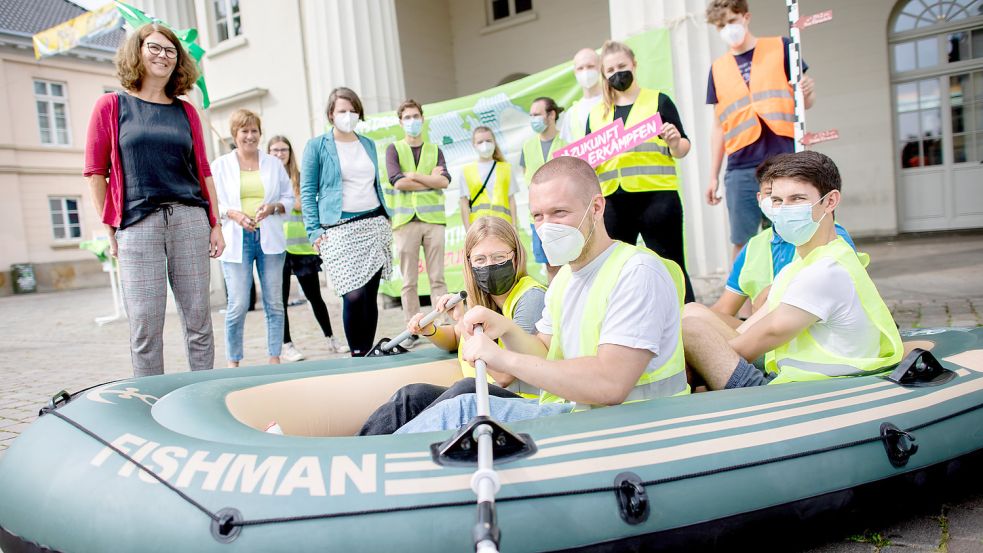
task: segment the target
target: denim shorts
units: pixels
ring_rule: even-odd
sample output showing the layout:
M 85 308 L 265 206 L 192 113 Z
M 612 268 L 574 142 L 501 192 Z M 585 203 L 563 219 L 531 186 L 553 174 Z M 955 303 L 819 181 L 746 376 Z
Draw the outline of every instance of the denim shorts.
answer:
M 545 264 L 548 263 L 547 258 L 543 249 L 541 241 L 536 231 L 534 224 L 530 224 L 532 240 L 532 252 L 536 262 Z
M 738 363 L 727 383 L 725 389 L 761 386 L 766 385 L 776 376 L 773 374 L 766 374 L 760 369 L 743 358 L 740 358 Z
M 725 193 L 729 219 L 731 244 L 746 244 L 758 231 L 762 218 L 762 214 L 757 198 L 757 193 L 760 187 L 755 175 L 756 168 L 744 168 L 740 169 L 728 169 L 724 176 Z

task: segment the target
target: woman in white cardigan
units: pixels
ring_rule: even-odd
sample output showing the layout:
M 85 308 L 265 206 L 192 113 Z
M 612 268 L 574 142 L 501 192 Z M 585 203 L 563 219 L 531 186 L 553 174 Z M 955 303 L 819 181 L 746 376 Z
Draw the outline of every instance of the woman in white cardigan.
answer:
M 221 258 L 228 299 L 226 315 L 226 353 L 229 367 L 237 367 L 243 357 L 243 330 L 253 278 L 254 263 L 258 272 L 266 319 L 269 363 L 279 364 L 283 336 L 284 308 L 281 297 L 282 273 L 286 247 L 283 231 L 283 216 L 294 203 L 291 182 L 282 164 L 277 158 L 260 151 L 261 121 L 255 113 L 240 108 L 230 118 L 231 130 L 237 149 L 213 161 L 211 167 L 217 193 L 223 234 L 227 246 Z

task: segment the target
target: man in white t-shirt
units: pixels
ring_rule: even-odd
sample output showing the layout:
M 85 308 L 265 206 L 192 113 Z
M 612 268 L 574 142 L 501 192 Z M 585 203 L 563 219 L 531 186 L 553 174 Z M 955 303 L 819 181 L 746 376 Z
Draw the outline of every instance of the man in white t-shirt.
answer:
M 616 405 L 629 400 L 688 393 L 682 356 L 677 353 L 680 343 L 680 294 L 663 260 L 650 251 L 612 240 L 605 229 L 603 214 L 605 202 L 594 170 L 579 158 L 563 157 L 546 162 L 534 176 L 529 191 L 531 213 L 551 264 L 564 267 L 548 288 L 543 316 L 537 324 L 537 335 L 530 335 L 502 315 L 481 307 L 470 308 L 462 320 L 466 335 L 461 356 L 470 363 L 482 358 L 490 370 L 508 374 L 543 390 L 539 400 L 490 398 L 491 416 L 504 423 L 572 411 L 575 405 Z M 400 433 L 429 431 L 462 427 L 476 414 L 475 394 L 467 394 L 436 404 L 400 429 Z M 484 334 L 474 335 L 475 325 L 483 325 Z M 504 350 L 493 341 L 502 337 Z M 600 307 L 592 312 L 588 306 Z
M 900 361 L 902 350 L 900 336 L 889 312 L 854 251 L 835 231 L 833 213 L 841 200 L 841 178 L 831 158 L 817 152 L 807 151 L 772 157 L 770 166 L 762 173 L 762 184 L 771 183 L 772 217 L 776 231 L 787 241 L 795 245 L 797 257 L 776 275 L 765 306 L 735 330 L 698 304 L 691 304 L 684 310 L 683 329 L 685 354 L 688 365 L 702 377 L 711 390 L 876 373 Z M 765 374 L 749 362 L 765 354 Z
M 561 117 L 560 130 L 560 136 L 565 143 L 569 144 L 584 137 L 588 118 L 592 108 L 602 100 L 602 93 L 600 75 L 600 57 L 594 49 L 584 48 L 577 52 L 573 60 L 573 68 L 576 79 L 582 90 L 582 97 L 571 105 Z

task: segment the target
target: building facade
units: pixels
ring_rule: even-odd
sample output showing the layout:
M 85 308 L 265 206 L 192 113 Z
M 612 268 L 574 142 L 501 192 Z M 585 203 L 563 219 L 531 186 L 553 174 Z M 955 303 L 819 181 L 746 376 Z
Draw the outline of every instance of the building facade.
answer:
M 713 113 L 705 101 L 709 65 L 727 49 L 715 30 L 704 23 L 705 0 L 283 0 L 133 0 L 133 4 L 179 27 L 197 27 L 207 53 L 203 65 L 213 105 L 205 114 L 214 154 L 228 150 L 228 117 L 236 108 L 250 108 L 262 116 L 265 135 L 286 134 L 297 149 L 326 128 L 325 105 L 330 89 L 344 84 L 358 91 L 368 113 L 392 110 L 407 96 L 425 103 L 462 96 L 568 61 L 581 47 L 599 47 L 607 37 L 619 39 L 654 28 L 669 28 L 673 50 L 674 98 L 694 148 L 681 162 L 690 274 L 707 275 L 727 271 L 729 249 L 725 206 L 707 206 L 703 198 L 709 179 L 709 137 Z M 807 114 L 808 131 L 835 129 L 841 138 L 813 146 L 834 159 L 843 173 L 845 201 L 836 216 L 855 236 L 891 236 L 905 232 L 983 228 L 983 0 L 801 0 L 801 15 L 832 9 L 833 20 L 803 30 L 803 55 L 817 84 L 817 103 Z M 0 123 L 0 185 L 14 192 L 20 208 L 0 221 L 0 271 L 18 262 L 46 263 L 85 258 L 56 238 L 56 202 L 69 221 L 76 207 L 80 236 L 88 237 L 94 225 L 79 173 L 85 125 L 94 98 L 114 82 L 107 52 L 60 56 L 37 63 L 9 36 L 2 45 L 0 110 L 11 124 Z M 752 32 L 760 36 L 788 34 L 785 0 L 750 0 Z M 44 144 L 42 103 L 55 127 Z M 67 91 L 66 112 L 59 112 L 57 91 Z M 56 121 L 67 121 L 63 133 Z

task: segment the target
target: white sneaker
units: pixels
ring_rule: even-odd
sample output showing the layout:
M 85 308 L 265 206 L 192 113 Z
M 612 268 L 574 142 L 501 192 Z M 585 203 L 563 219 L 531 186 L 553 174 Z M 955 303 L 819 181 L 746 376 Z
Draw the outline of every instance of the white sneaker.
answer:
M 297 362 L 305 359 L 305 356 L 291 343 L 283 343 L 280 357 L 284 360 L 290 362 Z
M 333 336 L 327 338 L 328 342 L 328 348 L 329 352 L 336 353 L 347 353 L 350 351 L 347 345 L 342 344 Z
M 418 340 L 418 335 L 411 335 L 398 345 L 408 350 L 414 347 Z

